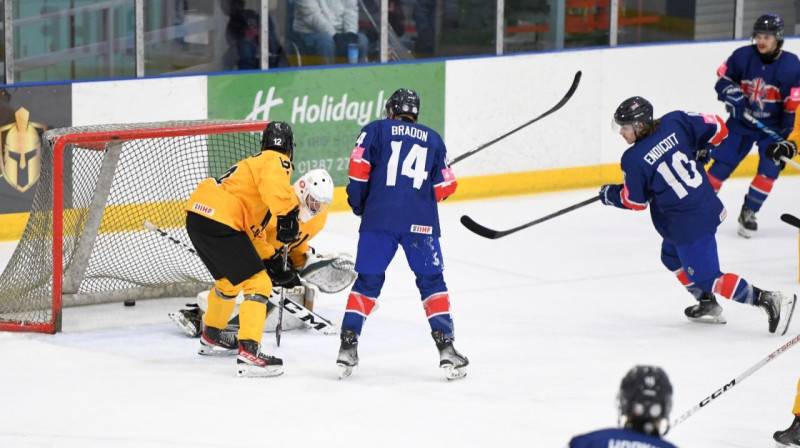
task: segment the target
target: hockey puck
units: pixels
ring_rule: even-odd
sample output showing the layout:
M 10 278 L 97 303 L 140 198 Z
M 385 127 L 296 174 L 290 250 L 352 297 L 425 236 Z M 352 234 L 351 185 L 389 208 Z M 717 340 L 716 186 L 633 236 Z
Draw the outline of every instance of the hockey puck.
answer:
M 136 303 L 135 300 L 125 300 L 124 302 L 124 306 L 126 307 L 130 307 L 135 306 Z

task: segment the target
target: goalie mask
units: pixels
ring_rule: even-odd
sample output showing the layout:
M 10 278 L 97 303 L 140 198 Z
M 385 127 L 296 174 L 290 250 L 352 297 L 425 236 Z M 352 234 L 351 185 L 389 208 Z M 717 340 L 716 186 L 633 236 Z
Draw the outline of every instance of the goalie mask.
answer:
M 327 209 L 331 203 L 333 199 L 334 184 L 328 172 L 323 169 L 316 169 L 308 172 L 295 182 L 294 188 L 300 204 L 300 209 L 299 218 L 302 222 L 306 222 L 319 213 Z

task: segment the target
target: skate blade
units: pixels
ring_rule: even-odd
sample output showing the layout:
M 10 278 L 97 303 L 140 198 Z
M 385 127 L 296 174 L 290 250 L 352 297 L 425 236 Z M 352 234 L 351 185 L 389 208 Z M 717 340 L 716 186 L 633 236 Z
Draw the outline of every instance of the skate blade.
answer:
M 217 347 L 213 347 L 205 346 L 201 345 L 201 346 L 198 350 L 198 355 L 211 356 L 227 356 L 234 355 L 238 354 L 238 349 L 225 349 Z
M 709 315 L 696 318 L 690 317 L 687 316 L 687 319 L 693 322 L 699 323 L 710 324 L 726 324 L 727 322 L 725 318 L 720 314 L 716 316 L 711 316 Z
M 754 232 L 745 228 L 740 225 L 738 229 L 738 234 L 743 237 L 747 239 L 751 238 Z
M 441 366 L 441 368 L 445 369 L 445 375 L 448 381 L 458 380 L 464 378 L 467 374 L 466 367 L 462 367 L 458 368 L 454 367 L 450 365 Z
M 181 313 L 174 313 L 170 312 L 172 313 L 168 313 L 168 317 L 188 336 L 194 338 L 201 336 L 202 331 L 198 329 L 189 321 L 185 319 Z
M 791 321 L 798 296 L 794 295 L 791 297 L 784 296 L 781 305 L 780 319 L 777 327 L 775 333 L 779 335 L 785 335 L 788 330 L 789 325 Z M 784 312 L 784 310 L 788 310 L 788 312 Z
M 338 374 L 339 381 L 340 380 L 348 377 L 352 374 L 353 368 L 353 366 L 350 366 L 342 364 L 337 363 L 339 369 Z
M 269 366 L 263 367 L 246 364 L 239 364 L 237 372 L 237 377 L 257 378 L 268 377 L 275 377 L 284 374 L 282 366 Z
M 790 446 L 791 445 L 781 443 L 776 441 L 776 443 L 775 448 L 789 448 Z

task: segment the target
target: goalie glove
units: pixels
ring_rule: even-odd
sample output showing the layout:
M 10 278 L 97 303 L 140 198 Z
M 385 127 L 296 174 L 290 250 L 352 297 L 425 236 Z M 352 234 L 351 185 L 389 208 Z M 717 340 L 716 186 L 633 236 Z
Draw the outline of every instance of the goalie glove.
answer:
M 354 270 L 354 262 L 351 255 L 343 253 L 336 253 L 323 255 L 317 254 L 313 248 L 306 252 L 307 260 L 300 273 L 301 277 L 306 281 L 316 286 L 324 293 L 334 293 L 339 292 L 350 286 L 355 280 L 357 274 Z
M 766 156 L 782 169 L 785 167 L 786 162 L 781 159 L 781 156 L 791 160 L 797 153 L 797 148 L 796 144 L 787 140 L 781 142 L 770 144 L 765 151 Z

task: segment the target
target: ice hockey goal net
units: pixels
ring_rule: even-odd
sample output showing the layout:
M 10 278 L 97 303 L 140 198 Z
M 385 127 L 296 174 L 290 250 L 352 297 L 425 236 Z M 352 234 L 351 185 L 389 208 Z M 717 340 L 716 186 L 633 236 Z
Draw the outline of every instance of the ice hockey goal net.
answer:
M 27 224 L 16 248 L 0 278 L 0 330 L 56 333 L 61 330 L 61 307 L 151 298 L 192 296 L 211 285 L 212 279 L 198 258 L 175 241 L 189 242 L 184 226 L 185 220 L 184 203 L 197 184 L 204 178 L 217 177 L 238 161 L 259 151 L 260 136 L 267 122 L 217 120 L 89 126 L 56 129 L 45 132 L 42 139 L 40 178 Z M 143 226 L 147 220 L 176 239 L 172 241 Z

